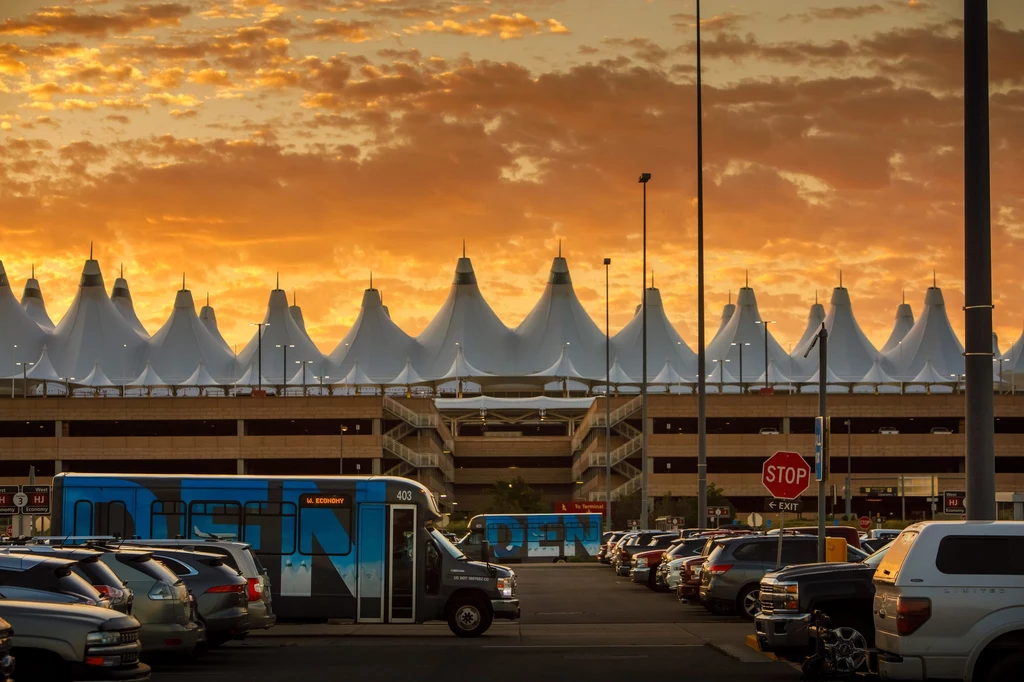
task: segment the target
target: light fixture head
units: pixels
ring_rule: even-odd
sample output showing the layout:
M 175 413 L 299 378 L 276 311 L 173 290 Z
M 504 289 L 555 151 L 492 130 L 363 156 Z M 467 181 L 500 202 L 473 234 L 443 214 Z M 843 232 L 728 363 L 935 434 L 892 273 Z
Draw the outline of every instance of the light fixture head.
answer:
M 641 173 L 640 177 L 639 178 L 639 183 L 641 183 L 645 184 L 652 178 L 651 173 Z

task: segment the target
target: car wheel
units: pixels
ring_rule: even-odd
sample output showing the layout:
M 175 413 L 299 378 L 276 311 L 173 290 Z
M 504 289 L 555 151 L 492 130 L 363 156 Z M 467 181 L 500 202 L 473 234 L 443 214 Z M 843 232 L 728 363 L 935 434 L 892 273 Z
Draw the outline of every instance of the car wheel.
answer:
M 759 585 L 754 585 L 743 589 L 737 599 L 736 607 L 738 614 L 752 621 L 760 610 L 759 599 Z
M 558 564 L 562 564 L 567 563 L 567 561 L 565 557 L 560 557 L 556 559 L 554 563 Z
M 982 682 L 1015 682 L 1019 680 L 1021 671 L 1024 667 L 1024 652 L 1007 653 L 996 660 L 989 668 L 987 672 L 982 678 Z
M 449 606 L 448 626 L 455 635 L 468 638 L 482 635 L 491 625 L 493 618 L 490 605 L 480 598 L 470 597 L 461 597 L 454 600 Z
M 867 630 L 862 626 L 839 626 L 831 629 L 829 640 L 825 645 L 826 657 L 833 663 L 835 672 L 845 675 L 849 675 L 855 673 L 866 665 L 868 659 L 869 637 L 863 633 Z

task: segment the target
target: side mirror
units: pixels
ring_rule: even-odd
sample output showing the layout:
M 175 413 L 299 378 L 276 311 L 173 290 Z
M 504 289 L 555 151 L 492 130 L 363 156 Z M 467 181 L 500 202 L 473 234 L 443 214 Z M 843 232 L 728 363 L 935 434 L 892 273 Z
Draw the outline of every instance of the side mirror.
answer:
M 490 563 L 490 546 L 488 541 L 482 540 L 480 547 L 481 561 L 486 563 Z

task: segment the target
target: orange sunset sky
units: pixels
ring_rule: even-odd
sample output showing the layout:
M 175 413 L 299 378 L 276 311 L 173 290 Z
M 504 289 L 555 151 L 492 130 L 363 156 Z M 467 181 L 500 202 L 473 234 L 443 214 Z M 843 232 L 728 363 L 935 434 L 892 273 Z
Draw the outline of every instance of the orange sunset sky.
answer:
M 604 257 L 612 257 L 612 333 L 630 318 L 642 289 L 639 172 L 650 171 L 648 257 L 670 316 L 692 348 L 696 346 L 694 3 L 690 0 L 74 0 L 0 0 L 0 256 L 18 293 L 33 264 L 55 322 L 69 305 L 92 240 L 109 289 L 122 262 L 141 318 L 152 334 L 165 321 L 184 272 L 197 300 L 209 292 L 229 344 L 246 342 L 280 271 L 281 288 L 296 292 L 313 340 L 329 352 L 354 319 L 371 270 L 394 319 L 411 335 L 420 332 L 445 298 L 464 238 L 484 295 L 509 327 L 517 325 L 538 298 L 560 240 L 580 298 L 602 328 L 604 321 Z M 728 295 L 749 276 L 764 315 L 779 321 L 773 332 L 786 348 L 798 339 L 817 289 L 825 303 L 842 270 L 861 325 L 877 346 L 885 342 L 902 289 L 917 315 L 934 269 L 958 334 L 963 322 L 962 0 L 705 0 L 704 12 L 707 295 L 709 341 Z M 1021 334 L 1024 310 L 1024 1 L 990 0 L 990 56 L 994 320 L 1003 351 Z

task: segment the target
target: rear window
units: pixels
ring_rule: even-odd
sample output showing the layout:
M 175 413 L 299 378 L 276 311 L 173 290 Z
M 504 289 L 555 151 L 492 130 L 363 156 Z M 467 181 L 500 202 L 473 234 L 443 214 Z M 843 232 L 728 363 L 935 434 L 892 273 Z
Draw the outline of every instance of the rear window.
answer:
M 897 539 L 890 543 L 889 548 L 875 572 L 873 578 L 878 581 L 893 582 L 897 579 L 900 569 L 918 536 L 917 531 L 904 531 Z
M 1016 536 L 947 536 L 940 540 L 936 557 L 936 566 L 939 571 L 948 575 L 1008 575 L 1019 576 L 1024 575 L 1024 537 Z
M 80 576 L 72 572 L 65 575 L 57 577 L 57 581 L 58 589 L 62 592 L 75 594 L 87 597 L 96 601 L 102 600 L 102 596 L 96 589 Z
M 252 560 L 259 574 L 262 575 L 265 570 L 262 565 L 257 555 L 250 549 L 245 550 Z
M 173 585 L 179 581 L 179 578 L 169 569 L 158 561 L 154 560 L 151 556 L 143 555 L 116 553 L 117 560 L 124 564 L 141 572 L 151 579 L 166 582 Z
M 111 568 L 104 563 L 98 560 L 96 561 L 80 562 L 74 566 L 73 571 L 81 576 L 93 585 L 103 585 L 117 587 L 121 586 L 123 582 L 114 572 Z
M 733 550 L 733 556 L 737 561 L 758 562 L 775 561 L 777 557 L 777 543 L 769 542 L 748 542 L 740 545 Z

